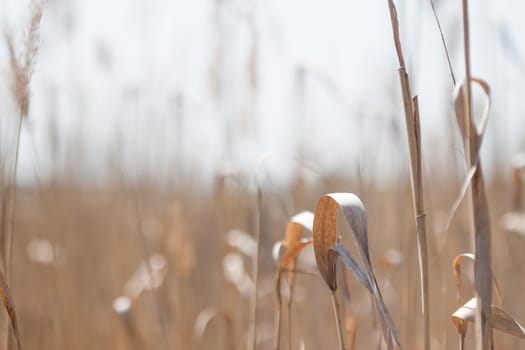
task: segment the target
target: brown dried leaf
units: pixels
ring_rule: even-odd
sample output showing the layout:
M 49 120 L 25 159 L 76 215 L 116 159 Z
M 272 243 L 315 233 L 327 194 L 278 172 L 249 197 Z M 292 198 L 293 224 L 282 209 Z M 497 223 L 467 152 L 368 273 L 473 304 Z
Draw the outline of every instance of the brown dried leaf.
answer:
M 368 244 L 368 233 L 366 212 L 363 203 L 354 193 L 334 193 L 323 196 L 319 199 L 315 213 L 313 231 L 313 239 L 316 261 L 320 272 L 328 286 L 333 293 L 337 288 L 336 267 L 337 257 L 341 256 L 342 260 L 350 269 L 359 281 L 371 292 L 378 312 L 384 338 L 388 349 L 393 349 L 392 337 L 397 345 L 401 347 L 397 331 L 384 302 L 371 265 Z M 342 210 L 345 219 L 352 229 L 353 237 L 364 265 L 363 268 L 345 247 L 337 243 L 336 230 L 336 220 L 338 207 Z
M 280 260 L 279 267 L 278 285 L 279 287 L 281 273 L 286 269 L 288 269 L 288 278 L 290 283 L 292 283 L 297 258 L 303 248 L 312 243 L 312 239 L 306 239 L 302 238 L 303 229 L 307 230 L 311 232 L 313 225 L 313 213 L 308 211 L 304 211 L 291 218 L 287 225 L 285 233 L 285 239 L 281 243 L 287 249 Z

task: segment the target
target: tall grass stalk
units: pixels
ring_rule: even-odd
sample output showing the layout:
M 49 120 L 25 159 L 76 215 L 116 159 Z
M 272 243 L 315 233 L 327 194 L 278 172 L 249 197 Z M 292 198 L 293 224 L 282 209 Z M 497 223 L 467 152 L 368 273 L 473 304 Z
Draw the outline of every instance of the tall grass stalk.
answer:
M 253 258 L 252 271 L 252 276 L 254 284 L 251 307 L 250 314 L 250 323 L 252 339 L 251 340 L 251 349 L 255 350 L 257 342 L 257 304 L 258 282 L 260 242 L 260 235 L 262 215 L 262 191 L 259 185 L 257 185 L 257 208 L 255 224 L 255 233 L 256 249 L 255 254 Z
M 339 304 L 337 298 L 336 291 L 331 292 L 331 297 L 333 308 L 334 313 L 336 321 L 337 333 L 338 337 L 339 347 L 342 350 L 346 350 L 344 343 L 344 338 L 345 338 L 340 315 L 340 309 Z
M 487 350 L 493 348 L 491 313 L 491 299 L 492 295 L 491 280 L 491 242 L 490 221 L 482 171 L 479 159 L 479 148 L 482 137 L 473 124 L 472 117 L 472 97 L 471 84 L 472 80 L 471 69 L 469 18 L 468 0 L 462 0 L 464 52 L 466 79 L 463 91 L 465 100 L 463 117 L 464 127 L 465 152 L 468 166 L 475 169 L 472 179 L 471 192 L 473 221 L 471 221 L 475 239 L 475 282 L 477 295 L 476 330 L 476 349 L 481 350 Z
M 4 269 L 7 281 L 9 284 L 11 277 L 12 253 L 14 237 L 15 221 L 16 194 L 18 165 L 21 135 L 23 116 L 21 108 L 18 120 L 14 163 L 11 176 L 11 182 L 8 194 L 9 202 L 7 210 L 8 214 L 4 239 L 5 246 L 4 247 Z
M 41 1 L 34 1 L 31 5 L 31 16 L 24 43 L 24 49 L 22 57 L 17 57 L 12 40 L 11 36 L 6 36 L 6 42 L 8 47 L 9 61 L 14 80 L 12 87 L 12 93 L 18 108 L 14 161 L 10 182 L 9 189 L 7 193 L 8 199 L 7 208 L 2 208 L 2 224 L 1 240 L 3 244 L 3 267 L 7 285 L 11 280 L 12 253 L 14 238 L 15 224 L 18 164 L 23 119 L 27 117 L 29 108 L 30 97 L 29 86 L 32 76 L 34 65 L 39 47 L 39 36 L 40 24 L 43 13 L 45 2 Z M 10 335 L 8 322 L 4 324 L 2 331 L 2 337 L 1 342 L 7 350 L 10 345 Z M 17 341 L 20 349 L 19 339 L 17 335 Z M 5 197 L 1 200 L 6 203 Z
M 410 166 L 413 206 L 414 204 L 419 260 L 423 323 L 423 334 L 424 350 L 430 350 L 430 345 L 429 273 L 426 225 L 423 195 L 422 163 L 421 138 L 418 98 L 412 95 L 408 73 L 407 74 L 400 38 L 397 12 L 393 0 L 388 0 L 389 7 L 395 46 L 400 68 L 398 69 L 401 86 L 410 157 Z

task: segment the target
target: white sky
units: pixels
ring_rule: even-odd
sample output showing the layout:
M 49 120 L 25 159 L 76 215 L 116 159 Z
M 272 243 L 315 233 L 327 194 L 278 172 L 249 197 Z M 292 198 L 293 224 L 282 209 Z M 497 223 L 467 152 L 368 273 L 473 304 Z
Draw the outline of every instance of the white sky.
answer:
M 181 151 L 185 167 L 209 177 L 228 160 L 237 168 L 249 171 L 257 166 L 277 181 L 287 178 L 296 165 L 298 147 L 302 143 L 308 166 L 321 172 L 341 168 L 355 174 L 358 169 L 371 176 L 399 173 L 406 155 L 405 134 L 387 1 L 319 0 L 225 0 L 217 13 L 216 0 L 90 0 L 50 0 L 41 26 L 41 48 L 32 84 L 32 101 L 28 127 L 24 129 L 21 148 L 20 180 L 31 182 L 35 173 L 43 179 L 69 163 L 88 179 L 104 177 L 115 168 L 121 168 L 130 176 L 145 171 L 170 177 L 178 168 L 175 159 Z M 525 4 L 520 0 L 471 0 L 473 74 L 487 80 L 491 85 L 494 96 L 489 133 L 484 145 L 485 156 L 489 162 L 496 157 L 490 151 L 496 144 L 501 151 L 497 159 L 504 160 L 525 145 L 524 103 L 525 45 L 523 41 Z M 428 0 L 398 1 L 403 43 L 415 93 L 419 95 L 427 168 L 433 163 L 446 164 L 458 157 L 459 149 L 450 139 L 451 121 L 450 96 L 452 85 L 439 35 Z M 460 1 L 434 0 L 448 42 L 457 80 L 463 79 Z M 29 19 L 29 0 L 0 0 L 0 31 L 14 35 L 17 47 L 22 48 L 24 30 Z M 9 152 L 12 134 L 13 105 L 8 102 L 10 73 L 4 42 L 0 42 L 0 117 L 3 152 Z M 257 91 L 255 97 L 251 94 L 247 69 L 253 37 L 250 23 L 254 26 L 257 39 Z M 210 78 L 218 41 L 222 43 L 222 58 L 217 65 L 222 88 L 220 98 L 214 98 Z M 58 164 L 52 161 L 49 128 L 51 117 L 56 120 L 59 138 Z M 298 98 L 297 75 L 305 68 L 304 99 Z M 177 120 L 175 103 L 177 95 L 183 96 L 183 119 Z M 502 43 L 501 27 L 509 33 L 512 45 Z M 402 138 L 401 145 L 396 140 L 396 133 Z

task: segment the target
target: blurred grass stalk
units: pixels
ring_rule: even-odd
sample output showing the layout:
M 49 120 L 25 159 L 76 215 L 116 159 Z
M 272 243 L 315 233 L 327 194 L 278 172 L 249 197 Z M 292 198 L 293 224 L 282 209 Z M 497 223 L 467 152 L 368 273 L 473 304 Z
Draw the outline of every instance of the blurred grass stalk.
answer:
M 6 279 L 7 286 L 11 281 L 11 270 L 15 225 L 17 182 L 17 175 L 21 134 L 23 121 L 28 115 L 30 96 L 29 87 L 39 47 L 39 36 L 40 24 L 44 9 L 45 2 L 41 1 L 33 1 L 31 4 L 31 15 L 29 25 L 24 40 L 23 55 L 17 57 L 11 36 L 7 35 L 5 39 L 8 49 L 10 67 L 13 75 L 12 92 L 18 111 L 16 134 L 15 141 L 14 162 L 9 185 L 7 191 L 3 193 L 2 203 L 1 226 L 2 230 L 1 235 L 1 241 L 3 245 L 3 269 Z M 7 321 L 2 324 L 1 343 L 6 349 L 10 349 L 10 341 L 9 322 Z M 17 336 L 18 349 L 20 349 L 20 343 Z

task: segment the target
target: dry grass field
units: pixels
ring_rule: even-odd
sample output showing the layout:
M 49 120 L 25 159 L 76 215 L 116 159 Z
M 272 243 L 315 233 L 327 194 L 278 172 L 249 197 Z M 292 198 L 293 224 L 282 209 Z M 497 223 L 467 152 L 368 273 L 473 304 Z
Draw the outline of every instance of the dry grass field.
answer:
M 387 0 L 399 73 L 400 101 L 405 115 L 399 117 L 408 142 L 399 142 L 402 166 L 396 176 L 367 176 L 368 172 L 321 171 L 298 153 L 293 180 L 283 185 L 261 170 L 235 168 L 229 171 L 216 171 L 211 185 L 200 183 L 199 168 L 173 166 L 173 181 L 159 180 L 165 169 L 132 179 L 125 169 L 114 169 L 105 181 L 79 181 L 74 170 L 78 165 L 72 156 L 61 175 L 38 177 L 31 185 L 17 182 L 20 141 L 31 108 L 31 80 L 40 45 L 39 26 L 47 8 L 35 1 L 21 50 L 11 36 L 4 37 L 9 57 L 11 97 L 5 104 L 10 121 L 2 120 L 1 143 L 0 292 L 4 307 L 0 313 L 0 349 L 163 349 L 273 349 L 484 349 L 523 349 L 525 330 L 518 322 L 525 319 L 525 306 L 523 302 L 525 231 L 522 185 L 523 160 L 483 173 L 481 151 L 490 101 L 488 83 L 471 75 L 469 19 L 467 1 L 463 1 L 462 28 L 465 75 L 449 93 L 453 95 L 448 140 L 436 140 L 436 149 L 454 147 L 446 164 L 422 152 L 419 101 L 412 91 L 394 2 Z M 188 157 L 199 157 L 199 149 L 190 149 Z M 62 136 L 50 133 L 50 144 Z M 481 87 L 473 99 L 472 86 Z M 480 90 L 486 98 L 478 101 Z
M 45 187 L 39 190 L 20 190 L 17 202 L 16 237 L 13 254 L 12 292 L 16 304 L 23 343 L 27 349 L 132 349 L 132 339 L 122 318 L 112 308 L 113 300 L 124 293 L 124 287 L 147 254 L 160 254 L 166 258 L 166 270 L 162 284 L 154 291 L 146 290 L 132 301 L 130 317 L 143 348 L 164 348 L 164 336 L 169 349 L 240 349 L 246 347 L 249 322 L 250 297 L 225 277 L 223 262 L 226 255 L 239 250 L 228 243 L 228 234 L 233 228 L 253 235 L 257 214 L 257 199 L 254 191 L 231 181 L 211 193 L 201 193 L 197 190 L 167 192 L 147 186 L 138 194 L 112 187 L 95 190 Z M 272 244 L 283 237 L 286 223 L 293 213 L 314 208 L 318 197 L 324 194 L 344 190 L 357 193 L 366 205 L 369 224 L 371 259 L 382 291 L 405 349 L 418 349 L 421 345 L 421 316 L 419 310 L 419 293 L 417 252 L 408 182 L 394 184 L 386 190 L 377 190 L 374 184 L 360 185 L 356 182 L 332 177 L 318 184 L 310 184 L 298 193 L 263 191 L 260 240 L 259 291 L 257 307 L 258 349 L 272 349 L 276 305 L 275 280 L 277 266 L 272 259 Z M 429 253 L 432 349 L 457 348 L 458 336 L 450 318 L 457 307 L 456 292 L 452 263 L 456 255 L 472 251 L 472 240 L 469 235 L 469 218 L 466 208 L 460 208 L 447 237 L 442 234 L 444 218 L 458 190 L 446 181 L 437 181 L 428 192 Z M 337 348 L 337 336 L 328 290 L 314 265 L 300 266 L 292 309 L 292 348 Z M 525 240 L 522 236 L 505 232 L 499 228 L 501 215 L 510 208 L 510 192 L 507 179 L 501 178 L 490 185 L 491 209 L 494 225 L 493 267 L 503 294 L 503 307 L 518 318 L 525 313 L 521 300 L 523 251 Z M 377 348 L 380 338 L 368 292 L 348 273 L 351 306 L 356 326 L 356 349 Z M 60 253 L 52 263 L 39 263 L 27 251 L 34 240 L 46 240 L 55 244 Z M 195 335 L 199 314 L 210 308 L 221 313 L 210 320 L 201 336 Z M 521 340 L 496 332 L 496 345 L 500 348 L 520 348 Z M 472 264 L 465 263 L 464 297 L 472 297 Z M 245 273 L 250 277 L 252 258 L 241 253 Z M 343 242 L 352 247 L 348 227 L 342 226 Z M 156 304 L 160 309 L 166 333 L 161 333 Z M 471 326 L 466 343 L 473 343 Z M 283 348 L 289 334 L 283 331 Z M 148 241 L 146 250 L 140 235 Z M 294 195 L 302 198 L 294 204 Z

